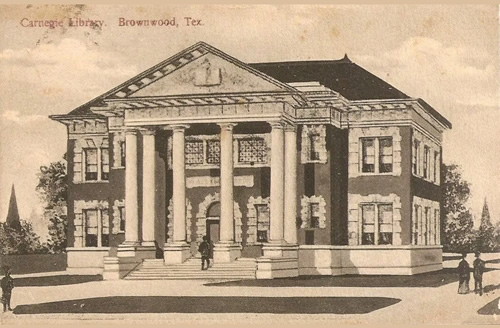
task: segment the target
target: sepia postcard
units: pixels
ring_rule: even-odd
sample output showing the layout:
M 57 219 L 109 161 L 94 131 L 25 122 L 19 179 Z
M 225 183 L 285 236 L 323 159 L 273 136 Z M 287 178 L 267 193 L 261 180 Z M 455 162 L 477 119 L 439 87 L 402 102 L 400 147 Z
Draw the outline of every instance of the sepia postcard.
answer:
M 1 324 L 140 324 L 211 325 L 376 324 L 461 325 L 500 324 L 500 181 L 499 6 L 491 5 L 163 5 L 22 4 L 0 6 L 0 222 Z

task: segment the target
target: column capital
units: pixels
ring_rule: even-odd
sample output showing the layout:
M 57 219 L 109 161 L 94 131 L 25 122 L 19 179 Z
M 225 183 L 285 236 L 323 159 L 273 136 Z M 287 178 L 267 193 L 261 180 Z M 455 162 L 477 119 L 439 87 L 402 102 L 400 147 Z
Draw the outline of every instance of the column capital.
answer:
M 297 126 L 295 125 L 290 124 L 286 124 L 284 127 L 285 132 L 296 132 L 297 130 Z
M 122 131 L 124 131 L 126 135 L 137 135 L 139 131 L 138 130 L 137 128 L 127 128 Z
M 238 123 L 216 123 L 218 124 L 222 131 L 223 129 L 225 130 L 232 131 L 233 129 L 237 124 Z
M 278 121 L 274 121 L 272 122 L 268 122 L 272 129 L 283 129 L 284 127 L 284 126 L 283 122 Z
M 156 134 L 156 130 L 154 129 L 143 128 L 143 129 L 138 130 L 140 131 L 142 135 L 154 135 Z
M 183 124 L 173 124 L 168 126 L 168 129 L 170 129 L 174 131 L 183 131 L 189 128 L 190 126 L 191 125 Z

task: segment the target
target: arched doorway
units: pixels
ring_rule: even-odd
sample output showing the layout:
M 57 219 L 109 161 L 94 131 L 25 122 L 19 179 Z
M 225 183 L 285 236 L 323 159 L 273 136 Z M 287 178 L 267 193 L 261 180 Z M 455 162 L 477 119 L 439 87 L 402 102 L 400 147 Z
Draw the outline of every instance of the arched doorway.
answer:
M 207 211 L 206 224 L 206 233 L 207 239 L 213 243 L 213 244 L 217 243 L 220 239 L 220 202 L 213 202 L 209 207 Z

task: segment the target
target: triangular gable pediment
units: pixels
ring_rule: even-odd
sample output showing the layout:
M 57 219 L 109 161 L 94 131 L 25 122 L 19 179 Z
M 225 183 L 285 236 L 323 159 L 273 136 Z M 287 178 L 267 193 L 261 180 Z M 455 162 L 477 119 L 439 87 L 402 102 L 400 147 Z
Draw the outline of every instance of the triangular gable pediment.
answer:
M 124 99 L 157 97 L 181 95 L 223 94 L 231 93 L 272 92 L 294 92 L 293 88 L 266 75 L 254 69 L 234 58 L 204 43 L 201 42 L 193 46 L 142 73 L 120 86 L 117 90 L 105 98 L 112 99 Z

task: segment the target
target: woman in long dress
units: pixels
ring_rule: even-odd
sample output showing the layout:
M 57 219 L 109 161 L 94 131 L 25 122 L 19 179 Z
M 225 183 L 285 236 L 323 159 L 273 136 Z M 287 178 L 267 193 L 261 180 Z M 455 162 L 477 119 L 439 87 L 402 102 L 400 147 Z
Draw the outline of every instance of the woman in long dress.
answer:
M 463 253 L 462 255 L 462 259 L 459 264 L 458 266 L 459 282 L 458 293 L 461 294 L 467 294 L 469 291 L 470 271 L 470 267 L 467 261 L 466 260 L 467 253 Z

